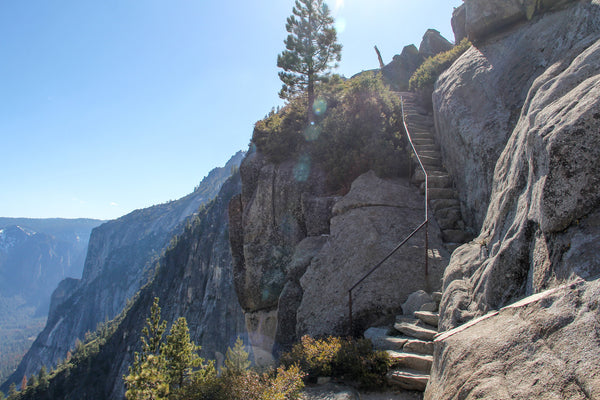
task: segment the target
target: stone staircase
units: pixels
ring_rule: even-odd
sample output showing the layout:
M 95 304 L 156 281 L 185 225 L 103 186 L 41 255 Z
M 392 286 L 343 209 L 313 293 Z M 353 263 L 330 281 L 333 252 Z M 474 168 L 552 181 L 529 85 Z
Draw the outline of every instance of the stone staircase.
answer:
M 442 231 L 442 238 L 447 249 L 451 252 L 464 243 L 472 239 L 473 235 L 469 233 L 463 219 L 458 194 L 454 186 L 453 180 L 443 164 L 439 146 L 435 143 L 434 136 L 435 127 L 432 112 L 418 105 L 417 95 L 410 92 L 399 92 L 398 95 L 404 99 L 404 111 L 406 120 L 413 142 L 428 175 L 429 197 L 429 205 Z M 410 182 L 420 187 L 423 194 L 425 190 L 425 177 L 413 154 L 413 171 Z
M 394 326 L 390 328 L 372 327 L 365 332 L 364 337 L 371 340 L 375 349 L 386 351 L 392 360 L 393 364 L 392 370 L 387 374 L 387 382 L 391 386 L 406 390 L 425 391 L 428 381 L 433 359 L 433 337 L 438 333 L 437 328 L 439 317 L 438 311 L 442 293 L 436 292 L 432 294 L 433 302 L 423 304 L 419 311 L 415 311 L 412 315 L 403 315 L 397 316 Z

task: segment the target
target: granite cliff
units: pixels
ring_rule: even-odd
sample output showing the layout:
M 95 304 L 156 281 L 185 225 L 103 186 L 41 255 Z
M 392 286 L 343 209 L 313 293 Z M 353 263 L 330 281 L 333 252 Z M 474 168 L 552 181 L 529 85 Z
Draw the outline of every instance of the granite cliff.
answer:
M 227 348 L 233 344 L 238 336 L 245 337 L 244 318 L 233 287 L 233 268 L 228 236 L 228 205 L 231 198 L 241 190 L 239 174 L 237 173 L 224 183 L 217 197 L 203 207 L 186 223 L 182 233 L 172 240 L 157 264 L 151 282 L 144 286 L 117 318 L 105 325 L 83 345 L 73 352 L 73 359 L 61 365 L 44 390 L 27 392 L 23 399 L 123 399 L 125 388 L 122 377 L 127 373 L 136 351 L 140 351 L 140 337 L 155 296 L 160 299 L 161 317 L 170 324 L 180 317 L 185 317 L 188 322 L 191 340 L 202 346 L 201 356 L 211 359 L 221 359 Z M 56 310 L 65 313 L 69 310 L 64 303 Z
M 87 332 L 94 332 L 99 324 L 113 319 L 124 309 L 127 303 L 154 275 L 157 261 L 173 237 L 182 232 L 186 221 L 201 206 L 214 198 L 223 183 L 243 158 L 244 152 L 238 152 L 223 168 L 215 168 L 191 194 L 175 201 L 136 211 L 118 219 L 103 224 L 92 231 L 82 277 L 79 281 L 71 279 L 60 284 L 53 295 L 46 327 L 39 335 L 15 372 L 3 385 L 5 392 L 11 382 L 19 382 L 23 376 L 35 373 L 44 365 L 51 367 L 66 357 L 68 351 L 74 348 L 77 340 L 83 341 Z
M 454 251 L 444 277 L 440 329 L 448 331 L 437 340 L 432 378 L 425 398 L 595 398 L 600 396 L 599 343 L 600 322 L 597 300 L 600 269 L 599 191 L 600 167 L 600 1 L 541 1 L 479 1 L 471 0 L 455 13 L 455 26 L 461 26 L 475 44 L 439 78 L 433 98 L 437 135 L 446 164 L 455 178 L 465 216 L 479 231 L 478 238 Z

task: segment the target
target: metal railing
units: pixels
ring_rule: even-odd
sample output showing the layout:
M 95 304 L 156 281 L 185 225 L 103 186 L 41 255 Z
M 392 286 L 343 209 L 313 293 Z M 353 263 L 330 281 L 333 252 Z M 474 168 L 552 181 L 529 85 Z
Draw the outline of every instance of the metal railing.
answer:
M 424 221 L 416 228 L 387 255 L 359 280 L 348 290 L 349 300 L 349 322 L 350 332 L 352 335 L 354 326 L 353 321 L 353 313 L 352 309 L 353 303 L 352 292 L 366 279 L 379 268 L 403 246 L 410 239 L 418 232 L 425 227 L 425 241 L 424 245 L 425 249 L 425 259 L 424 268 L 425 276 L 428 276 L 428 224 L 429 220 L 428 215 L 428 174 L 424 167 L 420 157 L 415 147 L 406 122 L 404 108 L 404 100 L 401 96 L 401 108 L 403 125 L 410 145 L 415 155 L 419 165 L 424 174 L 425 180 L 425 203 L 424 207 L 425 217 Z

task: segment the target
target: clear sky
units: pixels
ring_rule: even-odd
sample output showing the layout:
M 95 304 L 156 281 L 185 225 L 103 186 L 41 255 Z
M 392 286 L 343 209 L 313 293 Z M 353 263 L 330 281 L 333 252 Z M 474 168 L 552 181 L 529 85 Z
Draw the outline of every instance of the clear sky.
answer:
M 281 85 L 277 75 L 276 56 L 284 49 L 285 20 L 291 13 L 293 0 L 238 0 L 220 1 L 198 0 L 0 0 L 0 217 L 116 218 L 133 210 L 186 196 L 213 167 L 221 166 L 238 150 L 247 150 L 254 123 L 282 102 L 277 95 Z M 463 0 L 328 0 L 338 25 L 338 38 L 343 47 L 339 73 L 349 77 L 362 70 L 379 67 L 373 46 L 378 45 L 386 64 L 408 44 L 418 45 L 427 27 L 437 29 L 452 42 L 451 13 Z

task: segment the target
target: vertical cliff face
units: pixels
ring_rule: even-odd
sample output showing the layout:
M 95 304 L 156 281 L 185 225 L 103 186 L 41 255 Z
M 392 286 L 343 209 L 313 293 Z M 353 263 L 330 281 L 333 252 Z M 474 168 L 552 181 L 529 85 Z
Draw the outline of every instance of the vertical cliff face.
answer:
M 435 114 L 445 160 L 457 180 L 464 206 L 473 224 L 482 228 L 478 239 L 457 251 L 446 274 L 445 285 L 447 292 L 445 299 L 447 306 L 468 303 L 470 307 L 448 307 L 454 311 L 443 316 L 443 328 L 452 327 L 474 316 L 507 304 L 516 298 L 551 287 L 575 275 L 588 279 L 600 272 L 595 256 L 587 257 L 596 242 L 596 214 L 600 198 L 596 189 L 599 177 L 598 152 L 599 129 L 598 98 L 600 11 L 597 1 L 575 4 L 563 10 L 543 14 L 526 23 L 515 26 L 474 46 L 440 77 L 434 94 Z
M 109 398 L 120 399 L 124 393 L 123 376 L 133 361 L 133 352 L 139 350 L 139 338 L 154 298 L 159 296 L 163 319 L 171 323 L 181 316 L 187 319 L 191 337 L 197 344 L 202 346 L 201 355 L 209 359 L 219 359 L 235 341 L 238 336 L 246 337 L 244 318 L 233 284 L 233 264 L 229 243 L 228 204 L 232 197 L 242 191 L 238 173 L 225 183 L 216 199 L 208 204 L 188 225 L 185 230 L 170 247 L 160 261 L 158 272 L 150 285 L 142 290 L 138 299 L 105 349 L 101 352 L 100 357 L 109 357 L 112 366 L 104 386 L 105 393 Z
M 75 285 L 61 285 L 61 295 L 54 296 L 56 302 L 50 306 L 51 311 L 46 326 L 37 338 L 16 371 L 4 385 L 20 381 L 23 375 L 30 375 L 37 372 L 42 365 L 54 366 L 58 360 L 64 359 L 68 351 L 74 347 L 76 340 L 83 340 L 86 332 L 94 332 L 98 324 L 112 319 L 123 310 L 128 299 L 132 298 L 140 288 L 152 278 L 159 257 L 173 236 L 182 232 L 186 219 L 217 194 L 222 184 L 239 164 L 244 155 L 241 151 L 233 157 L 224 167 L 213 170 L 193 193 L 179 200 L 136 211 L 118 219 L 106 223 L 92 231 L 82 279 Z M 71 289 L 67 294 L 64 288 Z
M 371 172 L 362 175 L 353 182 L 349 193 L 344 196 L 326 196 L 323 174 L 315 171 L 305 180 L 296 180 L 294 159 L 277 165 L 266 162 L 261 153 L 252 153 L 241 165 L 243 192 L 230 203 L 231 244 L 235 262 L 235 281 L 237 293 L 245 313 L 247 329 L 257 363 L 268 362 L 274 352 L 287 348 L 302 335 L 349 334 L 348 290 L 371 268 L 382 259 L 407 235 L 423 221 L 424 197 L 404 179 L 383 180 Z M 419 234 L 355 292 L 354 313 L 357 329 L 380 323 L 400 312 L 400 306 L 413 291 L 425 288 L 432 290 L 440 287 L 442 273 L 449 257 L 442 244 L 439 226 L 432 220 L 430 231 L 429 276 L 424 275 L 424 260 L 423 233 Z
M 439 138 L 447 166 L 452 170 L 461 193 L 461 199 L 473 225 L 481 228 L 478 238 L 456 250 L 445 273 L 440 328 L 449 332 L 437 339 L 434 367 L 425 398 L 594 398 L 600 395 L 598 337 L 600 328 L 597 298 L 600 269 L 600 218 L 600 1 L 570 2 L 486 1 L 465 1 L 465 31 L 476 43 L 438 79 L 433 99 Z
M 229 246 L 228 205 L 232 197 L 241 191 L 240 174 L 236 174 L 224 183 L 218 196 L 189 220 L 181 234 L 171 242 L 163 257 L 158 260 L 156 272 L 148 285 L 144 286 L 124 313 L 110 324 L 115 324 L 113 333 L 103 338 L 98 351 L 60 373 L 50 381 L 48 389 L 31 397 L 38 399 L 123 399 L 125 389 L 122 377 L 127 373 L 136 352 L 141 350 L 140 336 L 155 297 L 160 297 L 161 317 L 170 324 L 180 317 L 186 317 L 191 339 L 197 344 L 202 346 L 201 356 L 211 359 L 218 359 L 235 341 L 238 336 L 245 337 L 244 317 L 233 286 L 233 263 Z

